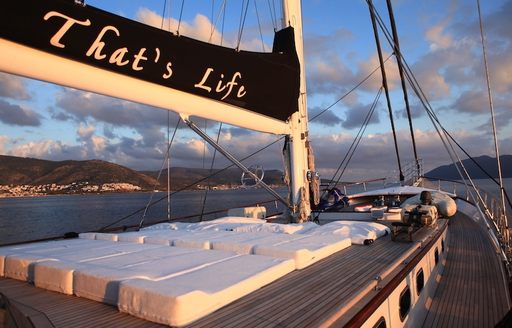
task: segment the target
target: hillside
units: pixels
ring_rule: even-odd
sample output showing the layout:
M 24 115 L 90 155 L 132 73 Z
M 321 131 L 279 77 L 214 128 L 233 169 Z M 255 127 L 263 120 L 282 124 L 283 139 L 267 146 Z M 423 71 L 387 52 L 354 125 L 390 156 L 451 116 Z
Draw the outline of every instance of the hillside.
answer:
M 127 183 L 138 186 L 145 190 L 152 190 L 155 185 L 158 171 L 139 172 L 113 163 L 100 160 L 94 160 L 76 161 L 72 160 L 60 161 L 55 161 L 0 155 L 0 185 L 31 185 L 35 186 L 53 184 L 62 185 L 77 184 L 100 185 L 110 183 Z M 171 189 L 175 190 L 183 188 L 192 189 L 204 188 L 209 185 L 214 186 L 224 185 L 233 186 L 240 186 L 241 171 L 235 167 L 224 171 L 207 180 L 211 172 L 207 169 L 185 168 L 177 167 L 171 169 Z M 278 170 L 267 170 L 265 174 L 264 181 L 269 184 L 282 185 L 282 172 Z M 167 190 L 167 171 L 163 170 L 159 184 L 156 189 Z
M 446 179 L 460 179 L 456 168 L 453 164 L 438 167 L 425 174 L 425 176 Z M 488 156 L 480 156 L 473 159 L 481 166 L 493 177 L 498 177 L 498 173 L 496 159 Z M 462 161 L 472 178 L 479 179 L 483 179 L 488 178 L 471 160 L 467 159 Z M 512 178 L 512 155 L 504 155 L 500 156 L 502 168 L 502 173 L 504 178 Z
M 233 186 L 237 186 L 241 185 L 241 177 L 242 173 L 240 169 L 236 168 L 231 168 L 215 175 L 209 179 L 204 179 L 211 175 L 209 169 L 193 168 L 173 167 L 171 170 L 171 189 L 175 190 L 190 186 L 188 189 L 195 189 L 199 187 L 196 185 L 205 186 L 217 186 L 222 185 Z M 283 173 L 278 170 L 265 170 L 264 182 L 268 184 L 279 185 L 283 185 L 282 177 Z M 160 189 L 166 189 L 167 183 L 167 172 L 165 169 L 160 176 Z M 158 175 L 158 171 L 143 171 L 142 173 L 152 177 L 156 179 Z M 213 170 L 213 173 L 220 171 L 218 170 Z
M 72 160 L 60 161 L 53 161 L 0 155 L 0 185 L 34 185 L 57 184 L 62 185 L 87 182 L 90 184 L 121 183 L 128 183 L 139 186 L 143 189 L 152 189 L 156 180 L 126 167 L 100 160 L 96 160 L 76 161 Z

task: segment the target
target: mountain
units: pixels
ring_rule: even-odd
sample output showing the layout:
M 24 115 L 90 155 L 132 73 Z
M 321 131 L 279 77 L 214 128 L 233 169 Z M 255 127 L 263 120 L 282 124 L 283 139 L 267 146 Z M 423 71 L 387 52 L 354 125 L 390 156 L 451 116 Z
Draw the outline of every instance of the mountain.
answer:
M 206 179 L 210 175 L 219 171 L 220 170 L 214 169 L 211 174 L 209 169 L 193 168 L 173 167 L 171 170 L 171 189 L 174 190 L 181 189 L 187 187 L 187 189 L 195 189 L 207 186 L 217 186 L 222 185 L 233 186 L 240 186 L 242 171 L 237 168 L 231 168 L 216 174 L 210 178 Z M 282 178 L 283 173 L 279 170 L 266 170 L 263 180 L 265 183 L 273 185 L 284 185 Z M 161 189 L 163 190 L 167 188 L 167 171 L 163 170 L 159 180 Z M 156 178 L 158 177 L 158 171 L 144 171 L 140 173 Z
M 445 179 L 460 179 L 456 167 L 452 164 L 438 167 L 425 174 L 424 176 Z M 496 159 L 488 156 L 482 156 L 474 158 L 477 163 L 489 173 L 492 177 L 497 178 L 498 174 Z M 473 163 L 470 159 L 467 159 L 462 161 L 462 162 L 472 178 L 479 179 L 484 179 L 489 177 Z M 512 155 L 500 155 L 503 178 L 512 178 Z
M 125 167 L 115 164 L 100 160 L 94 160 L 76 161 L 72 160 L 60 161 L 53 161 L 30 158 L 26 158 L 0 155 L 0 185 L 34 185 L 57 184 L 62 185 L 87 182 L 92 185 L 96 185 L 108 183 L 130 183 L 138 186 L 144 189 L 152 189 L 155 183 L 155 179 Z
M 101 185 L 107 183 L 129 183 L 140 187 L 144 190 L 154 190 L 158 171 L 139 172 L 116 164 L 100 160 L 91 160 L 77 161 L 73 160 L 55 161 L 0 155 L 0 185 L 45 185 L 49 184 L 66 185 L 74 183 L 82 184 L 86 182 L 90 185 Z M 210 176 L 210 169 L 173 167 L 171 171 L 171 189 L 175 190 L 187 187 L 187 189 L 199 189 L 208 186 L 217 186 L 221 185 L 236 186 L 241 185 L 241 171 L 237 168 L 228 169 L 208 179 L 205 178 Z M 278 170 L 265 171 L 264 181 L 269 184 L 282 185 L 282 172 Z M 156 189 L 167 190 L 167 171 L 164 170 L 160 178 L 160 184 Z

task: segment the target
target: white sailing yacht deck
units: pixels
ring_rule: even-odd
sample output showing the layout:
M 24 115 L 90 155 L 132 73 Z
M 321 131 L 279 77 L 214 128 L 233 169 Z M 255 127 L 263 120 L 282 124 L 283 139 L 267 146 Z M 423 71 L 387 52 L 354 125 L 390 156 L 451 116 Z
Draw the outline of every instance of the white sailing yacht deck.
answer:
M 370 246 L 352 245 L 304 269 L 295 271 L 191 324 L 186 327 L 210 327 L 214 326 L 231 327 L 307 327 L 331 324 L 338 326 L 350 325 L 363 315 L 369 299 L 384 292 L 386 288 L 375 290 L 377 275 L 390 282 L 424 249 L 421 243 L 394 242 L 387 236 L 377 240 Z M 450 253 L 440 252 L 441 261 L 446 261 L 445 271 L 425 325 L 434 327 L 461 326 L 492 326 L 502 318 L 508 309 L 508 299 L 501 281 L 491 278 L 501 271 L 499 261 L 488 258 L 484 261 L 478 256 L 486 257 L 484 252 L 480 255 L 468 256 L 478 249 L 491 247 L 487 237 L 471 219 L 463 215 L 458 215 L 450 223 L 451 236 L 448 246 Z M 72 296 L 68 296 L 36 288 L 24 282 L 2 278 L 0 282 L 0 292 L 28 316 L 44 317 L 56 327 L 154 327 L 158 325 L 117 312 L 115 307 Z M 440 221 L 440 233 L 446 226 L 446 222 Z M 423 245 L 427 245 L 430 239 L 425 239 Z M 490 279 L 483 280 L 477 277 L 486 277 Z M 453 303 L 456 298 L 461 304 Z

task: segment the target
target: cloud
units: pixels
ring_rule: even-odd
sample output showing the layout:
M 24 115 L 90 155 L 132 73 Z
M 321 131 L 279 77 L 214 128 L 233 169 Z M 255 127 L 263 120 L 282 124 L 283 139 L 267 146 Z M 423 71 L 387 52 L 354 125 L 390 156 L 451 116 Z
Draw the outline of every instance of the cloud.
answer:
M 488 110 L 489 106 L 489 102 L 488 97 L 486 93 L 480 90 L 470 90 L 462 93 L 460 95 L 454 102 L 451 107 L 460 112 L 473 113 L 482 113 Z
M 319 94 L 338 93 L 348 85 L 353 86 L 354 75 L 349 67 L 340 59 L 336 45 L 345 43 L 353 37 L 351 32 L 344 29 L 339 29 L 327 35 L 313 35 L 305 39 L 305 58 L 308 82 L 308 92 L 311 94 Z
M 0 97 L 4 97 L 9 98 L 20 100 L 30 100 L 31 97 L 27 89 L 26 90 L 25 80 L 17 76 L 1 72 L 0 73 Z
M 181 23 L 177 20 L 173 18 L 165 18 L 162 23 L 162 16 L 151 10 L 146 8 L 140 8 L 136 15 L 136 19 L 139 21 L 154 27 L 159 28 L 162 26 L 166 29 L 175 32 L 178 30 L 178 24 L 179 26 L 179 34 L 188 36 L 189 37 L 206 42 L 220 43 L 221 37 L 220 33 L 214 29 L 212 31 L 212 25 L 209 19 L 205 16 L 201 14 L 197 14 L 193 22 L 189 23 L 185 21 L 181 21 Z
M 82 139 L 88 139 L 93 135 L 95 131 L 95 127 L 92 125 L 86 126 L 81 124 L 78 129 L 77 132 L 77 133 L 81 140 Z
M 1 99 L 0 100 L 0 119 L 3 123 L 11 125 L 28 126 L 34 126 L 32 127 L 40 126 L 42 117 L 41 115 L 35 112 L 30 109 L 22 107 L 18 105 L 11 104 Z
M 21 157 L 29 157 L 45 159 L 54 159 L 55 157 L 59 158 L 61 154 L 65 152 L 65 147 L 60 141 L 48 140 L 43 140 L 35 142 L 33 141 L 21 144 L 15 145 L 8 153 L 9 155 Z
M 366 179 L 383 178 L 390 176 L 398 177 L 398 169 L 397 159 L 394 147 L 393 137 L 391 133 L 378 133 L 364 136 L 359 145 L 355 154 L 352 158 L 341 181 L 349 181 L 363 177 Z M 334 134 L 312 136 L 312 144 L 315 152 L 317 168 L 321 172 L 322 179 L 330 179 L 349 149 L 354 137 L 348 134 Z M 451 159 L 445 150 L 435 131 L 426 131 L 416 130 L 415 132 L 418 154 L 425 164 L 424 173 L 440 165 L 451 163 Z M 487 134 L 471 134 L 461 130 L 452 133 L 453 137 L 473 156 L 488 155 L 492 156 L 492 137 Z M 413 160 L 412 144 L 409 132 L 405 130 L 398 130 L 399 148 L 402 167 Z M 505 146 L 504 151 L 510 151 L 510 147 Z M 481 152 L 484 148 L 488 152 Z
M 361 81 L 373 73 L 373 76 L 361 86 L 363 90 L 367 90 L 374 91 L 379 89 L 383 84 L 382 76 L 377 51 L 371 55 L 371 57 L 358 63 L 358 71 L 355 77 L 356 81 Z M 383 56 L 386 78 L 389 90 L 392 90 L 400 86 L 400 78 L 396 59 L 393 57 L 386 61 L 390 54 L 383 51 Z
M 346 117 L 342 124 L 343 127 L 349 129 L 358 128 L 362 126 L 364 121 L 370 110 L 371 104 L 366 105 L 361 105 L 352 107 L 345 111 Z M 380 122 L 378 110 L 375 109 L 369 121 L 369 124 L 379 123 Z
M 425 116 L 426 113 L 424 109 L 423 105 L 419 104 L 410 104 L 410 109 L 411 117 L 414 119 L 419 118 Z M 407 109 L 406 111 L 405 105 L 403 105 L 404 107 L 394 112 L 394 119 L 401 118 L 408 119 Z
M 432 51 L 436 51 L 440 49 L 444 49 L 449 48 L 453 45 L 454 41 L 452 35 L 446 34 L 446 27 L 448 24 L 448 20 L 444 20 L 437 24 L 433 26 L 427 30 L 425 34 L 427 40 L 430 44 L 430 48 Z
M 315 107 L 311 109 L 310 108 L 308 113 L 310 122 L 313 118 L 314 119 L 313 123 L 328 126 L 335 126 L 343 122 L 343 120 L 337 116 L 334 112 L 334 108 L 332 108 L 324 112 L 324 108 Z
M 183 21 L 179 22 L 176 18 L 164 18 L 162 21 L 162 16 L 151 10 L 146 8 L 140 8 L 136 15 L 136 19 L 141 22 L 157 28 L 163 27 L 164 30 L 168 30 L 174 33 L 178 32 L 179 25 L 179 34 L 195 39 L 214 44 L 221 45 L 232 48 L 237 48 L 237 33 L 231 32 L 226 32 L 222 33 L 214 27 L 211 20 L 203 14 L 197 14 L 192 22 Z M 259 29 L 246 26 L 244 30 L 244 38 L 240 41 L 239 49 L 254 51 L 270 51 L 273 46 L 262 42 L 259 32 Z M 273 31 L 270 33 L 273 35 Z
M 62 89 L 57 95 L 56 106 L 65 112 L 55 112 L 53 116 L 63 120 L 73 119 L 78 122 L 85 122 L 89 119 L 109 124 L 113 126 L 125 126 L 137 128 L 145 128 L 157 126 L 167 126 L 167 111 L 163 110 L 157 110 L 156 108 L 87 92 L 80 91 L 72 89 Z M 176 113 L 171 112 L 170 121 L 171 126 L 175 125 L 179 117 Z

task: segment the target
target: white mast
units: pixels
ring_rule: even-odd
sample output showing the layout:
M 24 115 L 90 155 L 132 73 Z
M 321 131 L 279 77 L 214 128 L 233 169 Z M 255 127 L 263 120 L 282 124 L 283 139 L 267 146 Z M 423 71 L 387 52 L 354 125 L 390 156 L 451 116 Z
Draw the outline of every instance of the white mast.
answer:
M 308 151 L 307 147 L 308 139 L 308 121 L 306 91 L 306 82 L 304 60 L 302 17 L 300 0 L 285 1 L 283 3 L 283 27 L 290 26 L 294 28 L 295 45 L 300 65 L 300 93 L 298 101 L 298 105 L 299 111 L 293 114 L 290 118 L 289 122 L 291 130 L 290 137 L 290 162 L 291 170 L 290 174 L 291 186 L 291 199 L 294 209 L 294 221 L 301 222 L 306 220 L 311 211 L 309 204 L 308 169 Z

